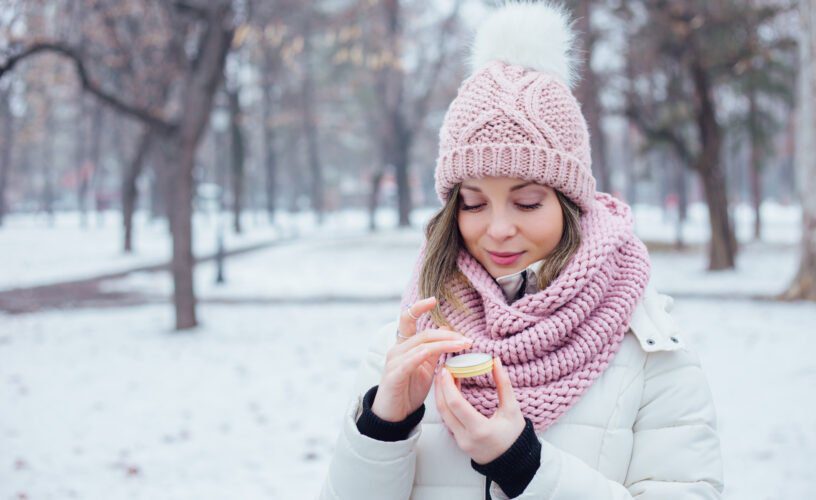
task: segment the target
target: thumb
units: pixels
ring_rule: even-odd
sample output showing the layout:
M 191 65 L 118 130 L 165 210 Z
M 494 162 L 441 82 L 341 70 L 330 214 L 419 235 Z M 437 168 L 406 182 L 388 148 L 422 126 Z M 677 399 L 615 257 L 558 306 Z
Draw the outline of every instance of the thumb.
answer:
M 499 409 L 513 409 L 518 405 L 509 376 L 503 366 L 499 357 L 494 358 L 493 371 L 493 377 L 497 389 L 499 405 Z

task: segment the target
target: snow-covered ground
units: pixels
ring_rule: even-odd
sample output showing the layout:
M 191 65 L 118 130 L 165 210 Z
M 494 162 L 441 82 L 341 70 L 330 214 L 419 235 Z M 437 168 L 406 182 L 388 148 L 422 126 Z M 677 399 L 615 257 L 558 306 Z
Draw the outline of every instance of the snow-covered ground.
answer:
M 197 267 L 201 327 L 192 332 L 172 333 L 172 308 L 166 305 L 53 311 L 19 316 L 0 315 L 0 498 L 59 499 L 298 499 L 314 498 L 319 489 L 350 393 L 355 370 L 372 332 L 397 314 L 398 298 L 411 271 L 421 237 L 418 230 L 385 230 L 375 235 L 365 235 L 365 217 L 346 213 L 334 221 L 335 234 L 319 228 L 302 240 L 227 260 L 227 284 L 213 285 L 214 268 L 210 263 Z M 816 305 L 728 299 L 753 293 L 772 294 L 784 288 L 796 267 L 796 218 L 783 210 L 778 219 L 769 216 L 769 241 L 745 246 L 738 270 L 707 275 L 704 254 L 653 252 L 653 279 L 658 289 L 678 294 L 674 311 L 690 345 L 699 353 L 717 405 L 724 456 L 728 499 L 816 498 L 816 481 L 810 471 L 816 452 L 816 359 L 812 355 Z M 170 284 L 163 273 L 140 273 L 108 284 L 106 288 L 166 295 Z M 670 242 L 673 232 L 661 234 L 660 214 L 638 208 L 639 233 Z M 698 223 L 688 228 L 687 240 L 705 234 Z
M 0 230 L 0 291 L 9 289 L 42 285 L 97 276 L 149 265 L 166 263 L 170 258 L 172 247 L 165 219 L 152 220 L 141 212 L 134 219 L 134 252 L 129 255 L 122 252 L 123 231 L 119 214 L 111 211 L 102 214 L 101 223 L 92 215 L 86 227 L 81 226 L 78 212 L 56 213 L 52 226 L 43 214 L 14 214 L 7 216 Z M 363 233 L 368 223 L 367 214 L 359 209 L 327 214 L 324 225 L 316 226 L 314 214 L 307 212 L 295 213 L 281 212 L 276 215 L 274 224 L 269 223 L 265 213 L 245 213 L 242 219 L 244 231 L 241 235 L 232 232 L 230 218 L 225 214 L 223 218 L 225 246 L 228 250 L 283 238 L 342 235 L 348 233 Z M 194 254 L 199 255 L 212 255 L 216 249 L 219 221 L 213 214 L 197 213 L 194 222 Z M 383 226 L 394 226 L 395 217 L 392 212 L 383 210 L 378 213 L 378 223 Z M 422 218 L 427 211 L 417 211 L 416 216 Z
M 118 214 L 111 212 L 104 213 L 101 225 L 91 216 L 87 227 L 80 226 L 78 213 L 57 213 L 52 228 L 41 215 L 15 215 L 8 218 L 0 230 L 0 262 L 4 263 L 0 278 L 0 290 L 54 283 L 121 271 L 136 267 L 166 262 L 172 252 L 166 221 L 162 219 L 152 221 L 140 213 L 134 220 L 135 252 L 129 255 L 122 253 L 123 232 Z M 271 240 L 285 235 L 281 226 L 277 227 L 267 224 L 260 224 L 249 228 L 245 235 L 237 236 L 227 230 L 224 243 L 229 247 Z M 214 217 L 196 216 L 194 229 L 194 247 L 197 254 L 211 254 L 215 250 L 217 225 Z
M 256 306 L 207 306 L 200 309 L 204 327 L 190 333 L 171 333 L 172 311 L 164 306 L 38 314 L 0 319 L 0 487 L 0 498 L 61 499 L 313 499 L 332 448 L 356 364 L 365 347 L 366 336 L 394 313 L 394 304 L 260 307 Z

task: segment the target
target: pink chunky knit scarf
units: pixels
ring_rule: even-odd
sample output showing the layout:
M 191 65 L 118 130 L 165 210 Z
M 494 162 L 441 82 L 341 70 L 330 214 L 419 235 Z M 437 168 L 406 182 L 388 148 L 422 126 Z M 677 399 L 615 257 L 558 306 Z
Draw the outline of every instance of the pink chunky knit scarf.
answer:
M 643 293 L 649 278 L 650 263 L 645 245 L 633 234 L 631 211 L 626 204 L 605 193 L 595 193 L 595 203 L 581 215 L 581 245 L 564 269 L 545 289 L 526 295 L 509 305 L 499 286 L 479 262 L 463 249 L 458 256 L 458 267 L 473 286 L 455 285 L 451 290 L 471 311 L 457 311 L 444 300 L 439 303 L 442 311 L 455 330 L 475 340 L 470 351 L 488 353 L 499 357 L 508 372 L 523 414 L 531 420 L 538 431 L 544 431 L 574 405 L 609 364 L 619 349 L 634 309 Z M 491 416 L 497 407 L 497 396 L 491 374 L 462 380 L 462 391 L 466 399 L 484 415 Z M 411 281 L 402 301 L 403 308 L 419 299 L 417 278 L 424 254 L 423 246 Z M 418 331 L 435 327 L 428 313 L 418 320 Z M 440 366 L 450 356 L 440 358 Z

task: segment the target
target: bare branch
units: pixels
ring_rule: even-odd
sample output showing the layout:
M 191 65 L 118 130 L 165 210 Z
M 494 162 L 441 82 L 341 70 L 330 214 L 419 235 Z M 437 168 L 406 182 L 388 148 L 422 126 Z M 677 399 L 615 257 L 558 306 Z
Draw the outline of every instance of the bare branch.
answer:
M 681 160 L 687 165 L 693 165 L 693 158 L 688 146 L 675 132 L 674 130 L 667 126 L 655 126 L 648 123 L 641 112 L 636 109 L 634 105 L 630 103 L 626 107 L 624 111 L 625 116 L 631 120 L 638 128 L 645 135 L 651 140 L 655 142 L 662 141 L 671 145 Z
M 438 58 L 434 62 L 430 71 L 430 77 L 424 92 L 417 100 L 413 107 L 414 111 L 411 121 L 408 127 L 409 130 L 418 130 L 427 113 L 428 106 L 439 76 L 447 58 L 447 42 L 452 29 L 458 16 L 461 4 L 461 0 L 457 0 L 450 14 L 443 22 L 439 34 L 439 39 L 437 44 L 440 52 Z
M 159 130 L 167 132 L 175 131 L 176 125 L 167 121 L 163 118 L 155 115 L 149 110 L 132 105 L 123 101 L 116 96 L 102 88 L 90 78 L 79 50 L 66 44 L 55 42 L 37 42 L 8 57 L 4 63 L 0 64 L 0 79 L 20 62 L 27 58 L 40 53 L 51 52 L 67 57 L 73 61 L 83 89 L 89 92 L 114 109 L 138 120 Z
M 176 0 L 172 2 L 173 7 L 181 13 L 190 14 L 202 20 L 208 20 L 208 11 L 203 7 L 199 6 L 187 1 L 180 0 Z

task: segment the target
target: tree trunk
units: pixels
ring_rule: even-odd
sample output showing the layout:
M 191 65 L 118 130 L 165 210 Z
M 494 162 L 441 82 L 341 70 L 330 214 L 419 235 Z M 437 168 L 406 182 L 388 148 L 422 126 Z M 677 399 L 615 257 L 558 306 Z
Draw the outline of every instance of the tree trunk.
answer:
M 749 114 L 749 131 L 750 141 L 749 164 L 749 179 L 751 190 L 751 196 L 754 214 L 754 240 L 761 240 L 761 205 L 762 199 L 760 153 L 760 132 L 758 129 L 758 112 L 756 102 L 756 90 L 752 84 L 748 90 Z
M 735 268 L 736 242 L 728 211 L 727 185 L 720 158 L 722 135 L 720 127 L 716 120 L 716 114 L 711 93 L 711 87 L 708 76 L 699 59 L 696 55 L 691 62 L 690 67 L 695 93 L 695 112 L 701 146 L 701 151 L 695 163 L 695 168 L 701 174 L 709 215 L 711 237 L 709 245 L 709 271 Z
M 761 173 L 756 158 L 757 153 L 756 146 L 752 143 L 750 155 L 750 169 L 749 176 L 751 187 L 752 204 L 754 213 L 754 223 L 753 234 L 754 240 L 759 241 L 762 237 L 762 229 L 761 208 L 762 200 Z
M 272 123 L 273 112 L 272 85 L 273 73 L 275 66 L 272 60 L 271 51 L 265 51 L 264 60 L 263 108 L 262 112 L 263 120 L 263 136 L 265 183 L 265 198 L 267 215 L 270 222 L 274 222 L 276 200 L 277 196 L 276 190 L 277 178 L 277 153 L 275 143 L 275 129 Z
M 174 174 L 171 192 L 172 201 L 168 206 L 170 210 L 170 223 L 173 239 L 172 271 L 174 283 L 174 303 L 176 314 L 176 330 L 192 329 L 197 326 L 195 293 L 193 283 L 194 263 L 192 246 L 193 236 L 192 227 L 195 159 L 198 146 L 203 132 L 209 121 L 215 93 L 222 79 L 225 61 L 233 38 L 233 29 L 229 24 L 230 5 L 226 3 L 214 8 L 208 12 L 208 24 L 199 44 L 200 56 L 193 70 L 185 79 L 180 123 L 176 135 L 170 143 L 174 147 L 170 149 Z
M 150 185 L 150 214 L 151 220 L 161 219 L 169 216 L 167 206 L 169 181 L 170 173 L 172 167 L 166 159 L 166 140 L 157 141 L 153 154 L 148 154 L 148 159 L 152 159 L 152 173 Z
M 384 175 L 384 171 L 378 168 L 372 177 L 369 201 L 369 231 L 374 233 L 377 229 L 376 216 L 382 179 Z
M 709 244 L 709 270 L 718 270 L 734 268 L 734 262 L 735 253 L 732 246 L 732 241 L 728 234 L 730 230 L 730 220 L 729 216 L 725 182 L 722 172 L 713 172 L 702 177 L 704 193 L 708 209 L 711 236 Z
M 122 211 L 124 234 L 124 247 L 123 249 L 125 253 L 132 253 L 133 249 L 133 217 L 137 203 L 138 197 L 137 183 L 142 171 L 147 154 L 150 149 L 153 138 L 153 133 L 149 127 L 143 131 L 136 148 L 135 153 L 132 159 L 128 164 L 124 173 L 121 192 L 122 202 Z
M 386 64 L 380 75 L 379 89 L 381 102 L 385 112 L 382 142 L 384 150 L 385 168 L 393 167 L 397 187 L 398 227 L 406 227 L 410 226 L 411 194 L 408 171 L 409 167 L 409 151 L 412 138 L 407 126 L 403 108 L 405 104 L 405 76 L 401 68 Z M 384 3 L 384 8 L 386 37 L 385 44 L 388 51 L 398 59 L 402 56 L 401 43 L 402 33 L 400 0 L 392 0 Z
M 798 299 L 803 300 L 816 301 L 816 212 L 811 211 L 807 212 L 803 212 L 802 223 L 801 258 L 800 259 L 799 268 L 793 281 L 786 292 L 785 297 L 789 299 Z
M 89 165 L 86 154 L 86 116 L 87 104 L 83 94 L 80 94 L 78 116 L 76 123 L 75 150 L 76 186 L 77 204 L 80 216 L 80 224 L 83 228 L 87 226 L 87 204 L 89 181 Z
M 101 212 L 100 190 L 103 186 L 104 174 L 101 162 L 101 143 L 102 131 L 105 130 L 104 124 L 105 118 L 104 111 L 101 103 L 95 102 L 93 105 L 93 112 L 91 126 L 91 134 L 89 148 L 89 158 L 93 168 L 90 180 L 91 189 L 93 194 L 94 202 L 94 210 L 98 226 L 101 226 L 103 219 Z
M 194 185 L 193 171 L 197 144 L 193 141 L 174 141 L 174 156 L 177 161 L 172 173 L 173 179 L 168 204 L 170 214 L 169 219 L 172 235 L 172 261 L 171 265 L 174 287 L 174 303 L 177 331 L 197 327 L 196 306 L 193 277 L 194 271 L 194 260 L 192 246 L 193 236 L 192 219 L 193 215 L 192 204 Z
M 395 171 L 395 178 L 397 186 L 398 200 L 398 227 L 410 227 L 410 215 L 412 207 L 408 172 L 409 166 L 409 160 L 408 153 L 409 145 L 405 137 L 398 137 L 398 141 L 395 145 L 392 158 Z
M 623 166 L 625 175 L 626 183 L 624 190 L 625 201 L 634 209 L 637 202 L 637 181 L 636 162 L 638 159 L 635 153 L 637 146 L 634 139 L 635 136 L 630 129 L 626 134 L 623 141 Z M 626 124 L 629 129 L 634 127 L 630 124 Z
M 0 226 L 2 226 L 7 211 L 6 198 L 6 192 L 8 183 L 9 173 L 11 169 L 12 153 L 14 138 L 14 119 L 9 104 L 7 95 L 3 92 L 0 96 L 0 115 L 2 119 L 2 133 L 0 147 Z
M 315 110 L 316 98 L 312 62 L 312 53 L 310 37 L 312 36 L 310 21 L 307 16 L 303 35 L 304 41 L 303 56 L 304 60 L 303 71 L 303 84 L 301 96 L 302 100 L 302 115 L 307 159 L 311 176 L 311 187 L 310 191 L 312 207 L 317 217 L 318 224 L 322 224 L 324 215 L 324 192 L 322 166 L 320 161 L 317 119 Z
M 802 229 L 801 252 L 799 269 L 793 281 L 784 295 L 787 299 L 802 299 L 816 301 L 816 198 L 813 194 L 816 190 L 816 103 L 816 60 L 816 0 L 800 0 L 800 10 L 801 28 L 799 50 L 798 113 L 796 152 L 797 181 L 802 207 Z
M 674 166 L 675 182 L 677 197 L 677 217 L 676 240 L 675 245 L 677 249 L 683 249 L 685 245 L 683 237 L 683 227 L 687 217 L 688 196 L 686 167 L 680 160 L 676 159 L 672 162 Z
M 245 166 L 245 148 L 244 135 L 242 127 L 242 114 L 240 106 L 238 88 L 227 92 L 230 121 L 230 151 L 231 155 L 230 160 L 232 178 L 233 224 L 233 228 L 236 234 L 242 234 L 241 216 L 243 208 L 244 200 Z
M 606 158 L 606 147 L 605 136 L 601 125 L 602 119 L 602 111 L 598 93 L 598 78 L 592 68 L 591 63 L 596 35 L 591 26 L 591 0 L 578 0 L 576 10 L 576 28 L 580 34 L 585 61 L 583 75 L 576 89 L 576 93 L 589 128 L 592 156 L 592 170 L 598 183 L 597 187 L 599 191 L 607 192 L 611 190 L 610 176 Z
M 49 226 L 53 226 L 54 222 L 54 209 L 55 193 L 53 175 L 56 158 L 56 152 L 55 141 L 48 141 L 42 155 L 40 156 L 43 179 L 42 200 L 41 198 L 42 209 L 46 212 Z M 46 131 L 51 138 L 55 132 L 55 126 L 51 99 L 46 97 Z

